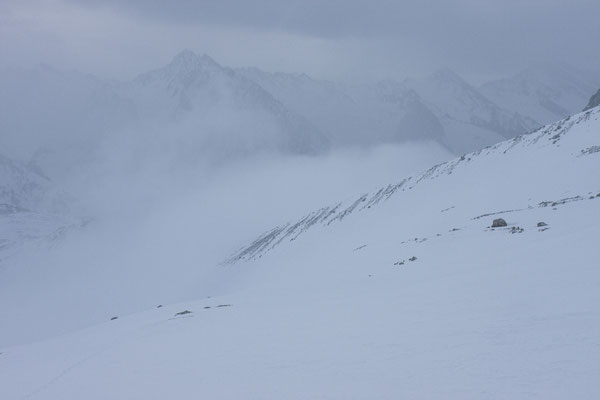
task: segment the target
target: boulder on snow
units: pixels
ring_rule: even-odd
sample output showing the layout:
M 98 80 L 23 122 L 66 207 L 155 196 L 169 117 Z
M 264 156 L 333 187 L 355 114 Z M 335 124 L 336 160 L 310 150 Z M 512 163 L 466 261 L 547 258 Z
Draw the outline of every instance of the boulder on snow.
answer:
M 537 225 L 537 227 L 542 227 L 547 226 L 547 223 L 543 222 L 538 222 Z
M 504 219 L 500 218 L 496 219 L 494 219 L 491 227 L 493 228 L 502 227 L 506 227 L 507 225 L 506 221 Z

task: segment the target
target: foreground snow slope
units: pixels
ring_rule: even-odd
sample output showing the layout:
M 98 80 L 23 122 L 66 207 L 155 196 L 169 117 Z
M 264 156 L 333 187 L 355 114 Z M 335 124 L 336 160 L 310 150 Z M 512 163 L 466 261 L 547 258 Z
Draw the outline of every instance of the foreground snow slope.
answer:
M 240 250 L 214 271 L 215 293 L 198 301 L 167 305 L 45 341 L 0 350 L 0 398 L 61 399 L 268 398 L 315 399 L 531 399 L 597 398 L 600 394 L 600 273 L 598 269 L 600 226 L 600 108 L 596 108 L 526 135 L 438 166 L 407 180 L 383 196 L 379 191 L 333 206 L 331 214 L 282 226 Z M 489 229 L 492 219 L 502 217 L 509 223 L 507 228 Z

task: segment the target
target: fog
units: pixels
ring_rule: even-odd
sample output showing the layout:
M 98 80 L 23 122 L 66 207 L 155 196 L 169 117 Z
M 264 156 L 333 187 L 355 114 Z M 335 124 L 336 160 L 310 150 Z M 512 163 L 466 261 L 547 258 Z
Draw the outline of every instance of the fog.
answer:
M 446 150 L 433 143 L 385 145 L 364 150 L 354 149 L 336 151 L 320 156 L 259 155 L 218 165 L 197 164 L 184 166 L 170 157 L 145 157 L 134 162 L 129 158 L 109 156 L 70 186 L 88 221 L 84 227 L 73 229 L 49 247 L 30 246 L 27 251 L 12 260 L 2 271 L 3 284 L 0 300 L 19 304 L 19 308 L 4 308 L 1 317 L 21 322 L 2 330 L 2 341 L 7 344 L 19 343 L 65 332 L 119 315 L 185 300 L 228 294 L 247 271 L 221 265 L 233 252 L 263 232 L 314 210 L 378 188 L 450 157 Z M 20 317 L 31 313 L 41 316 L 35 319 Z
M 0 308 L 0 318 L 17 322 L 0 332 L 0 345 L 43 338 L 165 303 L 228 293 L 248 270 L 228 268 L 221 263 L 237 249 L 266 231 L 318 209 L 400 180 L 440 162 L 526 132 L 580 110 L 600 84 L 599 59 L 590 42 L 600 34 L 595 18 L 600 10 L 596 2 L 586 1 L 568 7 L 561 2 L 377 2 L 194 2 L 172 3 L 126 1 L 9 0 L 0 4 L 0 155 L 6 158 L 0 188 L 5 228 L 10 235 L 0 243 L 8 250 L 0 265 L 0 303 L 20 305 Z M 34 311 L 40 318 L 23 318 Z
M 181 301 L 227 294 L 250 272 L 221 265 L 232 253 L 264 232 L 320 208 L 388 185 L 454 156 L 437 135 L 421 133 L 415 117 L 436 118 L 421 105 L 415 108 L 413 94 L 403 87 L 378 85 L 357 92 L 348 109 L 342 106 L 336 111 L 349 118 L 355 113 L 367 123 L 351 132 L 360 140 L 344 140 L 344 124 L 322 125 L 312 118 L 312 110 L 320 109 L 309 90 L 297 108 L 309 110 L 307 115 L 289 107 L 285 93 L 278 98 L 257 83 L 205 56 L 182 50 L 165 66 L 160 66 L 129 81 L 116 81 L 46 66 L 7 70 L 0 79 L 6 88 L 1 97 L 2 154 L 15 161 L 6 174 L 11 180 L 2 183 L 3 200 L 23 210 L 6 216 L 5 223 L 18 221 L 16 251 L 1 264 L 0 303 L 20 306 L 0 308 L 0 317 L 16 322 L 2 332 L 0 340 L 5 345 L 36 340 L 82 328 L 111 318 L 114 314 L 123 315 Z M 48 235 L 39 234 L 36 219 L 47 214 L 52 228 Z M 329 89 L 331 83 L 315 83 Z M 35 312 L 40 318 L 24 318 Z M 332 98 L 343 96 L 335 89 Z

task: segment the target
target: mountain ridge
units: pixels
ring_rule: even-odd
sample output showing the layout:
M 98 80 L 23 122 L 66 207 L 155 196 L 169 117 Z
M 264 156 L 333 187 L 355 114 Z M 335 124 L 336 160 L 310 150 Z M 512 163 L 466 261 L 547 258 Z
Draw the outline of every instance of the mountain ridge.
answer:
M 541 128 L 533 132 L 516 137 L 462 156 L 450 161 L 436 165 L 418 175 L 406 177 L 397 183 L 388 185 L 350 200 L 327 206 L 307 214 L 295 222 L 289 222 L 269 230 L 247 246 L 244 246 L 223 263 L 228 264 L 233 264 L 239 261 L 245 261 L 256 260 L 285 241 L 293 241 L 310 228 L 318 226 L 328 226 L 336 221 L 340 221 L 354 212 L 364 211 L 370 208 L 388 200 L 393 196 L 402 192 L 411 190 L 421 182 L 434 179 L 441 176 L 453 174 L 457 168 L 461 168 L 466 164 L 481 157 L 499 153 L 506 154 L 514 149 L 537 144 L 544 139 L 552 145 L 560 146 L 559 142 L 574 126 L 600 116 L 600 107 L 596 107 Z M 588 149 L 595 149 L 598 145 L 586 148 L 582 148 L 577 156 L 589 154 Z M 538 207 L 546 207 L 547 203 L 540 199 Z M 584 200 L 582 192 L 574 201 Z M 591 189 L 600 190 L 600 187 Z

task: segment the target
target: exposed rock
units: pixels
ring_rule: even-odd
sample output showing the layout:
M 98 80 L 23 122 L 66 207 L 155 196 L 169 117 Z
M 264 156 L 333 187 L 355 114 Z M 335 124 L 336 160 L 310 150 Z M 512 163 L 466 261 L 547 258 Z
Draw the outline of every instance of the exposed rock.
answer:
M 581 150 L 580 152 L 580 156 L 588 155 L 600 152 L 600 146 L 596 145 Z
M 417 257 L 415 256 L 411 256 L 413 257 L 409 258 L 409 262 L 410 260 L 411 262 L 417 260 Z
M 118 319 L 118 318 L 116 315 L 114 318 L 113 316 L 110 320 L 112 321 Z
M 184 311 L 176 313 L 175 316 L 178 316 L 192 313 L 192 312 L 188 310 L 184 310 Z
M 538 222 L 537 225 L 537 227 L 542 227 L 547 226 L 547 223 L 543 222 Z
M 494 228 L 502 227 L 506 227 L 507 225 L 506 221 L 504 219 L 500 218 L 496 219 L 494 219 L 491 227 Z
M 587 105 L 583 110 L 584 111 L 590 110 L 590 109 L 600 105 L 600 90 L 598 90 L 590 99 Z

